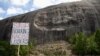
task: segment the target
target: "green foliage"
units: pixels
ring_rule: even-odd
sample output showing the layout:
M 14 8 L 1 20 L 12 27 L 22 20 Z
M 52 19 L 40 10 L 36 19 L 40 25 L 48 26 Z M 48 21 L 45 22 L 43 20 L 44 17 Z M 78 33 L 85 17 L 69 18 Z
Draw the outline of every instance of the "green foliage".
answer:
M 84 53 L 84 55 L 87 54 L 100 54 L 100 30 L 98 30 L 93 34 L 92 34 L 89 36 L 84 35 L 83 33 L 75 34 L 75 35 L 71 37 L 70 41 L 72 45 L 73 50 L 75 53 L 83 55 Z
M 86 44 L 87 48 L 86 50 L 88 54 L 97 54 L 98 50 L 97 47 L 97 43 L 95 41 L 95 35 L 91 35 L 91 36 L 87 38 L 87 43 L 86 41 L 87 45 Z
M 1 41 L 0 39 L 0 56 L 17 56 L 17 53 L 18 49 L 17 51 L 18 47 L 19 46 L 10 45 L 9 42 L 5 41 Z M 20 46 L 20 56 L 24 56 L 28 55 L 30 51 L 34 46 L 34 40 L 32 40 L 28 43 L 30 44 L 26 46 Z
M 73 51 L 74 49 L 77 54 L 84 54 L 85 53 L 86 45 L 86 38 L 83 33 L 78 33 L 80 34 L 75 34 L 75 38 L 72 39 L 74 39 L 73 43 L 74 41 L 73 46 Z
M 95 40 L 96 42 L 99 46 L 100 48 L 100 30 L 97 30 L 95 34 Z
M 31 39 L 29 43 L 29 45 L 24 45 L 20 46 L 20 56 L 25 56 L 29 55 L 29 53 L 31 50 L 32 48 L 32 51 L 35 45 L 34 40 L 35 39 Z
M 76 34 L 72 36 L 71 37 L 69 40 L 69 41 L 71 44 L 75 44 L 76 40 L 78 36 L 78 34 Z
M 95 34 L 95 41 L 97 44 L 98 49 L 98 53 L 100 53 L 100 30 L 97 30 Z
M 27 55 L 29 51 L 29 47 L 27 46 L 20 46 L 20 55 L 22 56 L 26 56 Z
M 16 56 L 16 53 L 15 52 L 17 51 L 16 46 L 12 46 L 8 43 L 10 42 L 4 41 L 0 41 L 0 55 L 3 56 Z

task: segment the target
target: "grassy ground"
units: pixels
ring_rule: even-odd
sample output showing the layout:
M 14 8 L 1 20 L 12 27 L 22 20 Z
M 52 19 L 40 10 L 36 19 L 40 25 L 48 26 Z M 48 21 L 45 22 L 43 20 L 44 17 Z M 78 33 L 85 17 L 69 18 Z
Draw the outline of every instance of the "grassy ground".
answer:
M 70 46 L 71 48 L 70 44 L 64 41 L 56 41 L 54 42 L 40 45 L 37 45 L 34 49 L 34 51 L 31 51 L 30 56 L 72 56 L 71 50 Z M 74 56 L 74 55 L 73 54 L 73 56 Z

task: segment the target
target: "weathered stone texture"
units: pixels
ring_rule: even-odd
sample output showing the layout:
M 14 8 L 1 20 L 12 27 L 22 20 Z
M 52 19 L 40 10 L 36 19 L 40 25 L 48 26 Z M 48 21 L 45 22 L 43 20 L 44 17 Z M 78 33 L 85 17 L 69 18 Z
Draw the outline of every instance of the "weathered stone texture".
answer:
M 85 0 L 83 1 L 77 2 L 67 3 L 56 5 L 41 9 L 34 11 L 24 14 L 20 15 L 7 18 L 1 21 L 0 22 L 0 39 L 5 39 L 10 40 L 12 25 L 13 22 L 29 22 L 30 24 L 30 39 L 33 38 L 34 38 L 39 42 L 41 43 L 42 42 L 58 40 L 64 39 L 65 37 L 70 36 L 75 33 L 78 32 L 84 32 L 85 34 L 89 34 L 93 32 L 95 32 L 96 29 L 100 28 L 100 1 L 98 0 Z

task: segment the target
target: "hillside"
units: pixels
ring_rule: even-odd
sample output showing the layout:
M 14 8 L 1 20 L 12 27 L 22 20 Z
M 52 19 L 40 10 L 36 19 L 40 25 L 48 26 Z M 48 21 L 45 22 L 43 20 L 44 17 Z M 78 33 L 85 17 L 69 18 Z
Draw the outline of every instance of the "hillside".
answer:
M 90 33 L 95 32 L 96 29 L 100 28 L 100 10 L 99 5 L 100 7 L 100 1 L 98 0 L 83 0 L 85 1 L 76 2 L 68 3 L 64 3 L 52 6 L 51 6 L 41 9 L 34 11 L 28 13 L 15 16 L 9 17 L 1 21 L 0 22 L 0 39 L 6 40 L 10 40 L 11 37 L 12 25 L 13 22 L 17 22 L 21 23 L 22 22 L 26 22 L 30 23 L 30 39 L 33 38 L 38 41 L 36 42 L 39 43 L 43 43 L 51 41 L 60 40 L 64 40 L 66 36 L 67 37 L 68 37 L 75 33 L 80 32 L 84 32 L 86 34 L 92 34 Z

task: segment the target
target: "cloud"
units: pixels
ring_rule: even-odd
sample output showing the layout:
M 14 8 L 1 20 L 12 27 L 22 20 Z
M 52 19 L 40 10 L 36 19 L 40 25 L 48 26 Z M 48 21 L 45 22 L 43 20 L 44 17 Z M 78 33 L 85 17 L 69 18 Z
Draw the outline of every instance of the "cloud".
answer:
M 28 10 L 24 10 L 23 14 L 24 13 L 26 13 L 30 11 Z
M 33 7 L 29 10 L 32 11 L 36 10 L 37 9 Z
M 4 19 L 2 18 L 4 17 L 0 17 L 0 20 Z
M 7 15 L 10 16 L 21 14 L 29 12 L 29 10 L 25 10 L 21 8 L 11 7 L 7 9 Z
M 4 9 L 0 8 L 0 13 L 4 13 L 7 12 L 6 15 L 9 16 L 20 14 L 30 12 L 28 11 L 32 11 L 42 8 L 53 5 L 61 3 L 69 2 L 82 1 L 80 0 L 2 0 L 3 1 L 7 1 L 5 2 L 9 1 L 10 3 L 9 7 L 6 12 Z M 32 2 L 33 2 L 32 8 L 31 6 Z M 24 6 L 27 8 L 27 9 L 24 8 Z M 26 6 L 26 4 L 27 4 L 27 5 Z M 20 6 L 22 7 L 19 7 Z M 29 7 L 27 7 L 27 6 L 28 6 Z M 23 8 L 23 9 L 22 10 L 22 8 Z M 0 0 L 0 1 L 1 1 L 1 0 Z M 30 7 L 31 7 L 31 8 L 30 8 Z
M 82 0 L 33 0 L 33 5 L 38 6 L 36 7 L 43 8 L 51 5 L 58 4 L 67 2 L 71 2 L 80 1 Z
M 23 12 L 25 11 L 21 8 L 20 8 L 11 7 L 7 9 L 7 15 L 11 15 L 16 14 L 14 15 L 19 14 L 25 13 Z
M 19 6 L 23 6 L 27 4 L 30 0 L 10 0 L 11 4 L 14 5 Z
M 47 6 L 53 5 L 52 4 L 51 0 L 33 0 L 33 5 L 37 6 L 35 7 L 43 8 Z
M 0 14 L 5 13 L 5 10 L 1 8 L 0 9 Z

